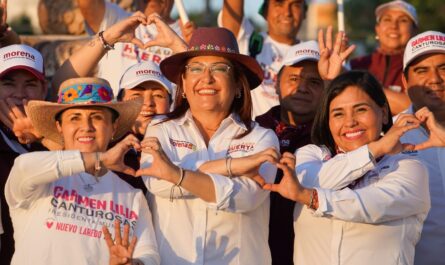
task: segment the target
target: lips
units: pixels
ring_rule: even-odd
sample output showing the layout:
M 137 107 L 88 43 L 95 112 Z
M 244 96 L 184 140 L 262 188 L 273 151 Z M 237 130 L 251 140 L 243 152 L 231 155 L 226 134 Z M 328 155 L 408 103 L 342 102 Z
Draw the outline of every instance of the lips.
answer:
M 343 134 L 344 137 L 349 140 L 354 140 L 360 138 L 365 132 L 365 130 L 355 130 L 353 131 L 347 132 Z
M 201 89 L 197 91 L 197 94 L 202 95 L 214 95 L 218 92 L 214 89 Z
M 84 144 L 89 144 L 95 141 L 95 137 L 89 136 L 81 136 L 83 137 L 79 137 L 78 136 L 77 141 Z
M 157 113 L 154 111 L 141 111 L 139 115 L 145 117 L 147 117 L 155 115 Z

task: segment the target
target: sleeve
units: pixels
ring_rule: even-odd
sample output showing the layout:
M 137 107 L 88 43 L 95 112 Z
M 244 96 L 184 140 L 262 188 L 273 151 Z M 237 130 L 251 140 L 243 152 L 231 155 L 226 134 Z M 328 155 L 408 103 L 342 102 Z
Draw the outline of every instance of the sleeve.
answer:
M 151 213 L 149 207 L 145 198 L 140 191 L 136 197 L 138 205 L 140 205 L 139 218 L 136 224 L 135 229 L 135 233 L 138 240 L 134 251 L 133 258 L 141 260 L 145 265 L 160 265 L 160 258 L 157 243 L 153 226 Z
M 108 1 L 105 1 L 105 10 L 104 17 L 99 28 L 99 32 L 104 30 L 108 28 L 112 25 L 125 18 L 130 16 L 131 14 L 127 12 L 117 5 Z M 92 36 L 96 34 L 86 22 L 84 22 L 85 29 L 87 34 L 90 36 Z
M 297 163 L 296 167 L 297 175 L 301 183 L 307 187 L 317 187 L 336 190 L 341 189 L 347 186 L 370 170 L 376 167 L 370 157 L 367 144 L 353 151 L 337 155 L 329 160 L 330 152 L 315 145 L 308 145 L 297 150 L 295 153 Z
M 319 207 L 314 213 L 315 216 L 327 216 L 346 221 L 375 224 L 398 219 L 421 213 L 427 213 L 430 207 L 430 203 L 428 179 L 428 173 L 426 169 L 419 161 L 411 159 L 404 159 L 399 161 L 394 170 L 374 183 L 362 188 L 354 190 L 347 188 L 336 191 L 324 189 L 318 189 Z
M 252 211 L 262 204 L 265 200 L 269 198 L 269 191 L 264 190 L 252 179 L 245 177 L 228 178 L 228 177 L 216 174 L 209 174 L 214 184 L 216 195 L 216 203 L 209 203 L 208 207 L 220 210 L 240 213 Z M 279 143 L 275 134 L 270 130 L 261 129 L 264 131 L 259 138 L 255 139 L 256 146 L 252 154 L 257 153 L 272 146 L 279 150 Z M 276 167 L 269 163 L 264 163 L 260 168 L 259 173 L 267 183 L 273 183 L 276 175 Z
M 250 37 L 253 33 L 255 29 L 253 25 L 246 16 L 244 16 L 237 36 L 236 36 L 239 48 L 240 53 L 245 55 L 249 55 L 249 43 Z M 220 11 L 217 18 L 217 23 L 219 27 L 223 27 L 222 18 L 222 11 Z
M 169 198 L 171 189 L 174 185 L 174 184 L 164 180 L 149 176 L 143 176 L 143 180 L 149 192 L 157 196 L 165 198 Z M 163 127 L 163 123 L 148 127 L 145 137 L 157 137 L 166 155 L 171 159 L 175 156 L 169 146 L 169 140 L 168 133 L 164 131 Z M 151 166 L 152 160 L 152 155 L 148 154 L 142 152 L 141 159 L 141 167 L 145 168 Z M 182 189 L 183 195 L 188 197 L 193 196 L 191 193 L 184 189 Z M 174 163 L 178 166 L 179 166 L 179 163 Z
M 43 196 L 52 183 L 58 179 L 76 174 L 85 171 L 83 160 L 79 151 L 47 151 L 43 152 L 34 152 L 23 154 L 17 157 L 12 168 L 5 187 L 5 197 L 10 208 L 26 208 L 33 201 Z

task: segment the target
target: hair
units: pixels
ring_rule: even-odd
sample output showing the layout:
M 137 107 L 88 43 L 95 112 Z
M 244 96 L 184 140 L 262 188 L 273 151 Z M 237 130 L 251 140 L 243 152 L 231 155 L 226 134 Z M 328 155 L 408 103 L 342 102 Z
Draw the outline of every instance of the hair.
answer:
M 264 0 L 263 6 L 263 10 L 261 10 L 261 14 L 266 20 L 267 16 L 269 7 L 269 4 L 270 0 Z M 308 9 L 308 5 L 305 0 L 303 0 L 303 10 L 304 8 L 303 14 L 305 18 Z M 277 2 L 282 2 L 285 0 L 277 0 Z
M 65 109 L 62 110 L 55 115 L 55 121 L 60 122 L 58 123 L 62 124 L 62 120 L 61 117 L 63 113 L 64 112 L 69 109 L 75 108 L 90 107 L 95 107 L 94 105 L 87 105 L 83 106 L 76 106 Z M 112 121 L 112 123 L 115 123 L 118 117 L 119 117 L 119 113 L 115 110 L 111 108 L 107 107 L 100 106 L 96 106 L 99 107 L 106 109 L 110 111 L 112 115 L 111 117 Z
M 249 134 L 252 130 L 252 103 L 250 91 L 250 86 L 246 76 L 244 72 L 248 71 L 243 66 L 232 61 L 233 67 L 233 76 L 236 81 L 240 86 L 241 94 L 239 98 L 235 97 L 232 103 L 230 108 L 230 112 L 239 115 L 241 121 L 248 130 L 243 133 L 236 136 L 236 140 Z M 176 80 L 177 87 L 175 97 L 175 106 L 172 112 L 166 114 L 167 118 L 163 122 L 170 120 L 176 119 L 183 116 L 187 111 L 191 107 L 186 99 L 182 97 L 184 90 L 183 86 L 182 77 L 185 73 L 185 62 L 178 69 L 182 69 L 182 73 L 178 76 L 178 80 Z
M 311 134 L 312 142 L 317 145 L 321 146 L 324 145 L 330 150 L 332 154 L 336 154 L 336 144 L 332 136 L 329 125 L 329 111 L 331 102 L 348 87 L 355 86 L 359 88 L 363 91 L 380 107 L 386 108 L 388 115 L 392 114 L 391 113 L 388 101 L 384 93 L 382 86 L 374 76 L 368 72 L 364 71 L 349 71 L 335 78 L 326 89 L 321 101 L 321 106 L 315 116 Z M 382 124 L 382 131 L 385 133 L 392 127 L 392 120 L 389 116 L 387 124 Z

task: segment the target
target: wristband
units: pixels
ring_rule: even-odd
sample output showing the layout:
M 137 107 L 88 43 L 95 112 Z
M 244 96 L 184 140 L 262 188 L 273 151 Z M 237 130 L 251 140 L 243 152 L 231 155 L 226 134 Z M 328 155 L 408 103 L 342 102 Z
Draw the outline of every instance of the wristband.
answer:
M 106 51 L 113 50 L 114 50 L 114 45 L 111 45 L 107 42 L 106 41 L 103 36 L 104 31 L 100 31 L 98 34 L 99 39 L 101 42 L 103 46 L 103 47 Z

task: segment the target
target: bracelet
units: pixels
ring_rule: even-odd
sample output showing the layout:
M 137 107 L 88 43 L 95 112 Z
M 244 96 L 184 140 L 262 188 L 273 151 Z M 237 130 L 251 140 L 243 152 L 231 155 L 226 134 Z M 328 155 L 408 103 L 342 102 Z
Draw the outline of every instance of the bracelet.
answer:
M 100 40 L 103 46 L 103 47 L 106 51 L 113 50 L 114 50 L 114 45 L 111 45 L 107 42 L 106 41 L 103 36 L 104 31 L 102 31 L 98 33 L 99 40 Z
M 310 200 L 310 204 L 309 202 L 308 208 L 311 209 L 316 210 L 315 207 L 315 206 L 318 202 L 318 194 L 316 189 L 313 189 L 311 193 Z
M 175 200 L 175 195 L 174 195 L 176 187 L 177 188 L 179 188 L 180 196 L 176 198 L 180 198 L 183 197 L 183 193 L 181 187 L 181 185 L 184 179 L 185 175 L 185 170 L 183 168 L 179 167 L 180 171 L 180 177 L 178 182 L 171 187 L 170 194 L 170 202 L 173 202 L 174 198 Z
M 94 168 L 94 177 L 95 177 L 97 182 L 99 182 L 98 177 L 101 170 L 102 169 L 101 164 L 100 158 L 100 154 L 99 152 L 95 152 L 95 159 L 96 157 Z
M 232 178 L 233 177 L 231 169 L 231 164 L 232 158 L 229 154 L 227 157 L 226 155 L 226 168 L 228 175 L 229 178 Z

